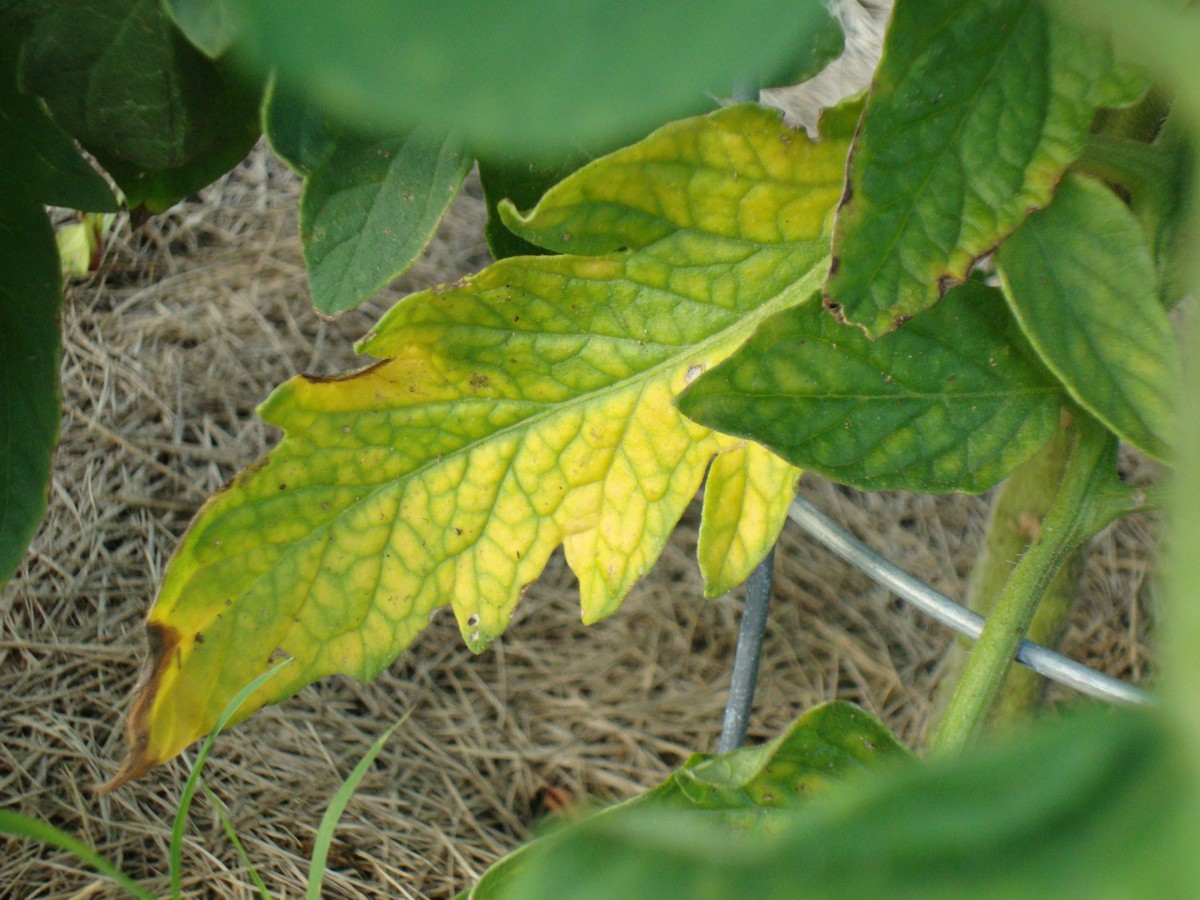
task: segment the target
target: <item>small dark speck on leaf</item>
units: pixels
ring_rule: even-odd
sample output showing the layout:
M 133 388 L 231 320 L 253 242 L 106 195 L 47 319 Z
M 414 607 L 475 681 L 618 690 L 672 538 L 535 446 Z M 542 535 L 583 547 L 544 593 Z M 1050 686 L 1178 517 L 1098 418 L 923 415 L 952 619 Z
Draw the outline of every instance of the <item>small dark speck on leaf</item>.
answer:
M 472 389 L 479 390 L 486 388 L 490 386 L 490 381 L 487 376 L 477 373 L 472 375 L 469 381 L 469 384 Z
M 284 483 L 280 483 L 278 487 L 280 491 L 286 490 L 288 484 Z
M 203 634 L 200 632 L 196 632 L 194 636 L 194 643 L 198 645 L 203 643 Z
M 461 536 L 463 533 L 463 529 L 456 527 L 454 529 L 456 535 Z

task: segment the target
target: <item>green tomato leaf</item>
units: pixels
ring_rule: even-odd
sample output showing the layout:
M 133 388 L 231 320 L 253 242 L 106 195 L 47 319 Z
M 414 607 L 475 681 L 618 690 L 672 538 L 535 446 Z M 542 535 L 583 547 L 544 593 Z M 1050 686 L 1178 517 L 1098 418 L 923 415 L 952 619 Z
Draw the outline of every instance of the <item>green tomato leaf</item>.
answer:
M 1080 153 L 1097 108 L 1132 101 L 1143 87 L 1140 78 L 1115 64 L 1110 50 L 1097 37 L 1081 35 L 1050 13 L 1039 0 L 1013 0 L 966 4 L 953 0 L 899 0 L 859 134 L 852 153 L 849 182 L 834 237 L 834 261 L 826 290 L 826 304 L 839 315 L 879 337 L 938 300 L 950 285 L 963 281 L 974 262 L 1004 239 L 1030 211 L 1048 203 L 1063 172 Z
M 337 146 L 337 140 L 344 129 L 301 98 L 280 87 L 273 79 L 266 92 L 263 105 L 263 132 L 272 151 L 298 174 L 306 176 L 327 162 Z
M 764 74 L 757 82 L 762 88 L 790 86 L 805 82 L 816 76 L 832 62 L 843 54 L 845 47 L 845 35 L 839 22 L 825 9 L 823 15 L 818 17 L 804 36 L 804 40 L 796 47 L 784 68 Z
M 7 580 L 18 564 L 47 507 L 52 457 L 58 441 L 61 403 L 59 381 L 61 342 L 59 323 L 62 289 L 55 240 L 49 221 L 40 204 L 17 191 L 6 191 L 0 210 L 0 582 Z
M 528 865 L 545 846 L 553 842 L 570 842 L 572 834 L 605 823 L 615 826 L 621 820 L 639 821 L 642 815 L 668 811 L 702 813 L 705 821 L 718 822 L 740 833 L 756 829 L 772 830 L 773 823 L 783 822 L 778 812 L 803 808 L 814 797 L 870 768 L 889 762 L 913 761 L 912 755 L 874 716 L 848 703 L 837 701 L 809 709 L 778 738 L 764 745 L 714 756 L 696 754 L 655 788 L 622 803 L 600 811 L 522 847 L 495 863 L 465 897 L 475 900 L 494 900 L 525 895 L 513 892 L 526 876 Z M 654 892 L 619 896 L 657 896 Z
M 88 211 L 116 211 L 118 207 L 116 200 L 104 179 L 80 155 L 70 137 L 55 124 L 39 100 L 19 92 L 16 82 L 16 58 L 14 49 L 0 45 L 0 172 L 14 184 L 20 183 L 28 195 L 46 204 Z
M 305 181 L 300 204 L 300 231 L 314 305 L 321 314 L 336 315 L 353 309 L 411 266 L 430 241 L 447 208 L 458 193 L 472 162 L 455 140 L 421 131 L 363 137 L 342 132 L 323 161 L 312 169 Z
M 1084 176 L 1070 175 L 1064 180 L 1053 203 L 1029 217 L 997 252 L 996 261 L 1008 303 L 1032 345 L 1075 400 L 1121 438 L 1160 460 L 1168 453 L 1174 417 L 1173 396 L 1182 376 L 1178 340 L 1158 297 L 1154 265 L 1143 229 L 1134 214 L 1105 186 Z
M 205 187 L 232 169 L 248 155 L 261 135 L 256 111 L 258 104 L 256 91 L 242 91 L 236 86 L 231 86 L 216 98 L 226 114 L 215 116 L 206 140 L 197 149 L 196 155 L 178 167 L 155 170 L 147 170 L 118 159 L 101 159 L 105 167 L 122 189 L 128 208 L 132 211 L 141 209 L 152 214 L 162 213 L 183 199 Z
M 273 82 L 264 105 L 264 125 L 271 148 L 305 179 L 300 206 L 300 230 L 314 306 L 322 314 L 334 316 L 354 308 L 410 267 L 430 241 L 449 204 L 457 194 L 472 162 L 455 140 L 426 131 L 365 135 L 353 133 Z
M 745 444 L 687 421 L 671 404 L 685 384 L 732 352 L 767 316 L 813 295 L 827 270 L 828 216 L 843 176 L 847 138 L 814 143 L 784 125 L 776 112 L 747 104 L 665 127 L 635 147 L 589 165 L 564 183 L 562 197 L 577 196 L 585 179 L 605 183 L 621 172 L 646 183 L 673 231 L 634 251 L 593 256 L 540 256 L 505 259 L 472 277 L 411 296 L 394 306 L 359 347 L 384 361 L 334 378 L 300 376 L 281 386 L 261 408 L 263 418 L 285 430 L 283 442 L 205 505 L 175 553 L 148 623 L 154 650 L 147 679 L 130 715 L 130 755 L 118 782 L 169 758 L 209 729 L 231 694 L 281 650 L 297 659 L 287 675 L 258 692 L 249 707 L 279 700 L 316 678 L 338 672 L 370 680 L 414 638 L 437 607 L 450 603 L 466 642 L 478 652 L 504 630 L 522 593 L 560 544 L 579 579 L 583 619 L 591 623 L 615 611 L 634 582 L 652 566 L 715 456 Z M 743 546 L 743 568 L 764 556 L 778 533 L 764 527 L 777 508 L 757 510 L 755 497 L 772 498 L 794 489 L 795 469 L 773 463 L 741 500 L 758 526 L 758 546 Z M 693 215 L 714 185 L 731 224 L 722 225 L 710 209 L 698 223 Z M 694 179 L 677 179 L 675 171 L 693 166 L 695 147 L 705 147 L 705 164 Z M 825 198 L 824 207 L 799 203 L 797 184 Z M 558 215 L 546 199 L 541 212 Z
M 132 209 L 142 205 L 157 212 L 212 180 L 245 156 L 257 135 L 257 91 L 240 86 L 185 41 L 158 0 L 82 0 L 74 3 L 42 4 L 35 12 L 21 62 L 22 88 L 43 98 L 57 122 L 84 145 L 118 181 Z
M 190 42 L 211 58 L 217 58 L 224 54 L 235 41 L 238 28 L 237 18 L 229 0 L 166 0 L 166 6 L 176 24 Z
M 741 350 L 690 386 L 677 401 L 680 409 L 692 420 L 730 434 L 753 438 L 796 465 L 865 491 L 896 489 L 927 493 L 986 491 L 1046 443 L 1054 432 L 1063 398 L 1059 387 L 1025 345 L 997 290 L 973 281 L 950 292 L 942 303 L 912 321 L 906 328 L 872 342 L 859 329 L 836 322 L 815 301 L 780 313 L 764 323 Z
M 1188 199 L 1193 196 L 1192 185 L 1196 171 L 1194 139 L 1190 137 L 1176 113 L 1168 118 L 1154 143 L 1154 147 L 1164 161 L 1165 176 L 1154 182 L 1148 196 L 1134 196 L 1134 206 L 1152 238 L 1152 249 L 1159 277 L 1161 301 L 1169 308 L 1177 304 L 1187 293 L 1189 265 L 1191 261 L 1190 247 L 1195 246 L 1194 236 L 1189 232 Z
M 483 156 L 555 157 L 576 144 L 587 147 L 631 139 L 665 120 L 688 113 L 709 92 L 727 96 L 736 80 L 779 68 L 828 17 L 820 0 L 757 0 L 753 3 L 680 2 L 644 4 L 635 10 L 599 0 L 580 0 L 567 4 L 546 0 L 499 4 L 478 0 L 445 4 L 364 0 L 336 5 L 319 0 L 225 0 L 239 24 L 238 40 L 233 49 L 261 72 L 276 71 L 281 82 L 368 132 L 418 124 L 461 136 L 469 148 Z
M 550 161 L 544 161 L 536 158 L 524 161 L 513 161 L 498 157 L 479 160 L 479 175 L 487 206 L 487 217 L 485 235 L 493 257 L 498 260 L 508 257 L 552 252 L 514 233 L 504 222 L 498 207 L 502 200 L 517 208 L 533 206 L 550 187 L 562 180 L 598 155 L 580 151 L 566 153 Z
M 501 896 L 594 898 L 621 897 L 689 898 L 700 897 L 941 898 L 1182 897 L 1195 895 L 1200 869 L 1190 851 L 1196 841 L 1194 784 L 1186 779 L 1175 729 L 1141 711 L 1105 711 L 1045 726 L 1030 736 L 968 756 L 872 773 L 781 817 L 773 829 L 740 830 L 712 816 L 692 811 L 643 810 L 620 816 L 601 816 L 538 841 Z

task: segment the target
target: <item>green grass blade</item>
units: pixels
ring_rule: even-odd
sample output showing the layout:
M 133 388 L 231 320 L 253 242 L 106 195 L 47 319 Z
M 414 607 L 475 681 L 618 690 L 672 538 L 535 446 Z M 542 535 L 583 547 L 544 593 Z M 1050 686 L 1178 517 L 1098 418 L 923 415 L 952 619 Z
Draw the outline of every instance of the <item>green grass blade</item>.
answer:
M 230 700 L 202 745 L 185 785 L 173 824 L 169 855 L 170 864 L 171 896 L 177 900 L 181 897 L 182 855 L 183 833 L 192 799 L 200 783 L 200 773 L 215 739 L 246 700 L 259 688 L 292 662 L 290 658 L 281 661 L 246 685 Z
M 320 823 L 313 849 L 310 865 L 307 896 L 309 900 L 320 900 L 322 883 L 325 873 L 328 853 L 338 821 L 348 802 L 370 766 L 392 733 L 408 719 L 407 712 L 403 717 L 380 736 L 361 759 L 333 797 Z
M 50 824 L 7 810 L 0 810 L 0 833 L 29 838 L 67 851 L 111 879 L 133 896 L 142 900 L 155 900 L 154 895 L 139 885 L 110 862 L 78 839 Z
M 199 786 L 215 809 L 222 826 L 235 849 L 239 858 L 258 890 L 260 897 L 264 900 L 271 900 L 270 894 L 249 858 L 247 853 L 224 809 L 223 805 L 214 792 L 200 779 Z

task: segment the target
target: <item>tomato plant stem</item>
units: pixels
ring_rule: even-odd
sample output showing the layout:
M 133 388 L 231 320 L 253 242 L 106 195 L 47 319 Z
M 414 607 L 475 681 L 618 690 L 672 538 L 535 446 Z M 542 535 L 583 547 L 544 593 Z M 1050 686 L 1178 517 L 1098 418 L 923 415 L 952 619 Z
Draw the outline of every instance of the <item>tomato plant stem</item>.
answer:
M 971 609 L 986 617 L 991 613 L 1017 563 L 1041 529 L 1042 522 L 1054 501 L 1071 448 L 1074 431 L 1065 426 L 1060 427 L 1051 441 L 1003 482 L 993 500 L 983 547 L 972 569 L 966 602 Z M 1055 644 L 1076 597 L 1079 578 L 1079 553 L 1073 553 L 1046 588 L 1026 636 L 1034 642 L 1048 646 Z M 1025 716 L 1035 707 L 1045 681 L 1031 670 L 1012 669 L 996 702 L 991 725 L 1000 726 Z M 951 671 L 943 680 L 941 689 L 946 700 L 953 694 L 972 644 L 961 640 L 953 650 Z
M 999 695 L 1013 658 L 1035 615 L 1042 596 L 1070 555 L 1094 532 L 1097 522 L 1095 497 L 1112 476 L 1113 440 L 1089 418 L 1080 417 L 1075 424 L 1073 442 L 1063 473 L 1061 485 L 1038 534 L 1011 573 L 966 664 L 944 716 L 932 749 L 939 754 L 956 752 L 971 744 L 985 726 Z

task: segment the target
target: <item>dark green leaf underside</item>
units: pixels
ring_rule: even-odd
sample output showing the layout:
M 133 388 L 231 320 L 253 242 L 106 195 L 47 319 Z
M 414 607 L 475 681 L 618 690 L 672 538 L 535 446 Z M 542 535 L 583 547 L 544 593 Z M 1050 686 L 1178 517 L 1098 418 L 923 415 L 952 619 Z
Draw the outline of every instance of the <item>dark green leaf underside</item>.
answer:
M 342 132 L 322 162 L 312 169 L 305 183 L 300 208 L 300 230 L 314 304 L 318 311 L 332 316 L 350 310 L 409 268 L 431 239 L 448 206 L 458 192 L 472 162 L 455 140 L 421 132 L 364 137 Z
M 257 136 L 258 88 L 239 85 L 186 41 L 158 0 L 83 0 L 70 4 L 48 4 L 36 12 L 22 58 L 21 87 L 43 98 L 58 123 L 96 156 L 125 192 L 130 206 L 160 211 L 221 175 L 246 155 Z
M 17 90 L 13 61 L 4 59 L 4 50 L 0 47 L 0 174 L 10 186 L 4 191 L 6 195 L 18 188 L 32 198 L 46 204 L 87 211 L 117 211 L 117 203 L 105 180 L 81 156 L 69 136 L 56 125 L 38 100 Z
M 58 439 L 60 410 L 59 367 L 61 351 L 59 321 L 61 289 L 57 251 L 49 220 L 39 203 L 11 194 L 0 207 L 0 582 L 8 578 L 23 556 L 28 542 L 45 512 L 49 489 L 51 460 Z
M 748 6 L 707 1 L 642 4 L 634 14 L 617 14 L 606 0 L 581 0 L 568 4 L 545 0 L 498 4 L 482 0 L 417 6 L 369 0 L 339 5 L 317 0 L 226 0 L 245 24 L 234 50 L 264 71 L 275 69 L 283 83 L 302 89 L 327 111 L 344 117 L 366 130 L 420 123 L 461 135 L 472 150 L 485 155 L 496 152 L 555 156 L 572 146 L 627 139 L 688 111 L 709 92 L 727 96 L 737 81 L 759 73 L 747 70 L 748 59 L 761 71 L 777 70 L 828 16 L 820 0 L 765 0 Z

